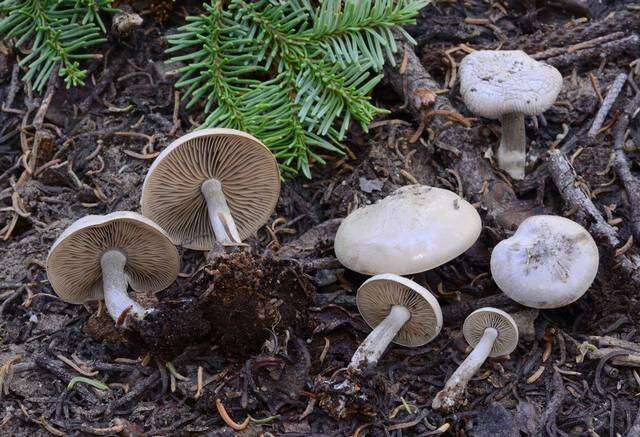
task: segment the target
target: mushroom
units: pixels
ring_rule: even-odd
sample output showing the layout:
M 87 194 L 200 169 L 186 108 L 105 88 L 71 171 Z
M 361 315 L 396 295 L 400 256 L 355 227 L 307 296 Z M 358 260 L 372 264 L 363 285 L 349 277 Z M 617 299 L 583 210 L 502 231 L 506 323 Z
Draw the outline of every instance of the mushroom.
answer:
M 358 309 L 364 320 L 373 330 L 362 343 L 355 352 L 350 363 L 349 368 L 359 369 L 365 367 L 374 367 L 383 353 L 392 341 L 405 347 L 418 347 L 430 342 L 439 334 L 443 324 L 441 308 L 436 298 L 425 288 L 411 280 L 394 274 L 380 274 L 369 278 L 358 290 L 356 300 Z
M 119 211 L 104 216 L 96 215 L 85 216 L 72 224 L 61 234 L 53 244 L 47 258 L 47 274 L 52 287 L 63 300 L 70 303 L 79 304 L 104 298 L 107 310 L 118 325 L 123 325 L 128 313 L 142 320 L 148 311 L 128 296 L 127 291 L 128 283 L 135 291 L 148 292 L 162 290 L 174 282 L 179 271 L 180 261 L 177 250 L 163 230 L 155 223 L 139 214 L 132 212 Z
M 497 156 L 498 165 L 515 179 L 523 179 L 525 174 L 526 156 L 526 138 L 524 120 L 524 115 L 537 115 L 547 110 L 555 101 L 562 87 L 562 77 L 558 70 L 551 66 L 535 60 L 522 51 L 502 51 L 480 50 L 467 55 L 460 64 L 460 91 L 466 105 L 474 114 L 493 119 L 500 119 L 502 126 L 502 134 Z
M 481 231 L 481 221 L 478 213 L 473 206 L 453 192 L 443 189 L 420 185 L 411 185 L 400 188 L 375 204 L 363 207 L 356 210 L 343 220 L 337 232 L 334 245 L 336 255 L 341 263 L 350 269 L 368 275 L 383 273 L 392 273 L 400 275 L 417 273 L 435 268 L 457 257 L 473 245 Z
M 274 156 L 260 141 L 247 133 L 230 129 L 205 129 L 190 133 L 174 141 L 159 155 L 151 166 L 144 181 L 141 201 L 142 213 L 156 222 L 164 229 L 175 244 L 197 250 L 210 250 L 216 241 L 226 244 L 239 243 L 253 233 L 268 220 L 276 205 L 280 188 L 280 178 L 278 166 Z
M 564 217 L 545 215 L 541 215 L 528 218 L 522 222 L 513 236 L 498 243 L 493 250 L 491 257 L 491 270 L 493 278 L 498 286 L 508 297 L 525 306 L 541 309 L 562 307 L 571 303 L 580 298 L 589 288 L 596 276 L 599 262 L 599 255 L 597 245 L 591 236 L 582 226 Z
M 474 349 L 460 365 L 446 382 L 444 387 L 435 397 L 432 403 L 432 409 L 452 410 L 460 401 L 471 377 L 477 372 L 488 357 L 497 357 L 510 354 L 516 348 L 518 341 L 518 329 L 515 321 L 510 315 L 503 311 L 495 308 L 485 307 L 472 312 L 465 320 L 463 327 L 463 335 L 467 341 Z

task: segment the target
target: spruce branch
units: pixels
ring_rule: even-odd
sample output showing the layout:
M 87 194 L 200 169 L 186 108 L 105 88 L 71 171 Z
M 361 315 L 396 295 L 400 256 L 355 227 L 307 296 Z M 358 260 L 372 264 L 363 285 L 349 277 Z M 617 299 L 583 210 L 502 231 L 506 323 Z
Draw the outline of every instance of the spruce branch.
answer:
M 392 31 L 412 22 L 420 9 L 427 5 L 428 0 L 325 0 L 317 7 L 308 0 L 209 0 L 202 15 L 189 17 L 177 34 L 169 37 L 171 61 L 186 63 L 179 70 L 181 77 L 175 87 L 187 89 L 183 96 L 189 107 L 200 104 L 207 115 L 202 127 L 214 126 L 238 128 L 248 131 L 260 139 L 273 151 L 286 175 L 301 173 L 310 178 L 310 162 L 324 162 L 319 152 L 342 153 L 340 144 L 351 121 L 355 119 L 365 130 L 375 116 L 387 112 L 371 104 L 370 93 L 382 77 L 379 73 L 384 63 L 393 59 L 393 53 L 397 50 Z
M 41 91 L 47 82 L 50 75 L 58 67 L 60 76 L 64 78 L 67 87 L 82 85 L 87 72 L 80 67 L 80 61 L 95 58 L 96 55 L 83 53 L 84 49 L 105 42 L 105 28 L 99 14 L 103 12 L 113 13 L 118 10 L 111 7 L 112 0 L 5 0 L 0 2 L 0 41 L 15 40 L 13 45 L 29 55 L 19 60 L 19 66 L 28 68 L 23 80 L 31 84 L 34 90 Z

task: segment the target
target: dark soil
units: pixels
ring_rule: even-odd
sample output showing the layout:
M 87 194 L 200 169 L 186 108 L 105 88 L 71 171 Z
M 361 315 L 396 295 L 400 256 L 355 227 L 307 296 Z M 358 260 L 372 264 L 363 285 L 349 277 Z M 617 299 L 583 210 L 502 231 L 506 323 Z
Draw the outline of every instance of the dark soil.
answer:
M 472 120 L 468 129 L 445 117 L 421 118 L 406 97 L 394 92 L 391 80 L 379 86 L 373 98 L 392 112 L 365 132 L 354 126 L 348 132 L 345 157 L 326 157 L 328 165 L 314 167 L 314 180 L 299 178 L 284 184 L 273 219 L 249 242 L 251 248 L 203 253 L 183 250 L 181 275 L 173 286 L 153 296 L 133 296 L 159 310 L 129 331 L 117 330 L 98 305 L 76 306 L 62 302 L 48 285 L 44 263 L 49 247 L 62 230 L 82 215 L 138 209 L 142 180 L 156 152 L 203 120 L 201 109 L 176 103 L 173 68 L 164 64 L 165 35 L 181 24 L 183 9 L 192 5 L 153 9 L 165 25 L 145 14 L 145 24 L 124 41 L 113 38 L 101 48 L 105 58 L 91 62 L 86 87 L 68 90 L 55 78 L 49 82 L 49 106 L 15 79 L 16 54 L 0 47 L 0 188 L 0 241 L 0 434 L 5 435 L 233 435 L 231 419 L 239 425 L 250 416 L 244 435 L 456 435 L 461 436 L 640 435 L 638 390 L 640 358 L 639 285 L 619 267 L 620 256 L 637 259 L 637 243 L 615 247 L 598 237 L 602 269 L 586 296 L 564 309 L 542 311 L 511 357 L 489 360 L 469 386 L 465 404 L 449 415 L 431 410 L 431 400 L 468 352 L 460 331 L 465 315 L 487 302 L 517 313 L 522 308 L 504 303 L 488 272 L 491 247 L 511 234 L 525 217 L 543 212 L 579 219 L 580 214 L 566 203 L 550 175 L 547 150 L 555 146 L 567 154 L 577 172 L 576 185 L 583 187 L 623 244 L 633 235 L 634 206 L 610 162 L 614 144 L 613 127 L 637 91 L 639 47 L 625 41 L 640 30 L 640 9 L 626 1 L 567 0 L 490 3 L 473 0 L 462 2 L 436 2 L 423 10 L 417 24 L 408 29 L 418 43 L 415 53 L 439 85 L 433 92 L 448 99 L 456 111 Z M 434 292 L 443 307 L 446 328 L 432 343 L 414 350 L 393 345 L 373 370 L 355 377 L 347 414 L 336 415 L 335 401 L 319 382 L 345 376 L 342 370 L 370 329 L 357 314 L 354 293 L 365 277 L 341 268 L 333 257 L 332 242 L 340 218 L 357 207 L 372 203 L 400 187 L 414 182 L 451 189 L 477 205 L 485 226 L 478 243 L 457 260 L 412 278 Z M 471 117 L 461 101 L 450 62 L 459 63 L 466 51 L 462 44 L 475 49 L 522 49 L 531 55 L 558 47 L 556 55 L 544 58 L 562 71 L 565 85 L 556 105 L 539 118 L 526 120 L 529 144 L 527 179 L 516 184 L 498 171 L 484 153 L 499 141 L 499 122 Z M 594 140 L 585 136 L 601 104 L 595 89 L 604 95 L 618 73 L 633 73 Z M 624 149 L 636 178 L 640 144 L 640 124 L 637 115 L 630 123 Z M 21 156 L 31 151 L 37 135 L 39 143 L 35 176 L 26 175 Z M 78 381 L 71 389 L 68 382 L 80 375 L 108 385 L 104 391 Z M 612 41 L 576 49 L 571 46 L 601 37 Z

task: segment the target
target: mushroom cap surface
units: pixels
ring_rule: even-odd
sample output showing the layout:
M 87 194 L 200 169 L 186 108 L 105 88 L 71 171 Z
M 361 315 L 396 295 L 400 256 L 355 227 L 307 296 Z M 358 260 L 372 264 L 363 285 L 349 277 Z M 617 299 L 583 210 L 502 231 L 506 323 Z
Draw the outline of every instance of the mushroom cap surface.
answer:
M 519 334 L 516 322 L 509 314 L 499 309 L 489 307 L 485 307 L 472 312 L 465 320 L 463 326 L 463 334 L 466 340 L 471 346 L 475 347 L 483 336 L 484 332 L 487 328 L 495 328 L 498 334 L 489 356 L 492 357 L 507 355 L 514 351 L 518 343 Z
M 453 192 L 443 189 L 420 185 L 411 185 L 400 188 L 375 204 L 356 209 L 343 220 L 337 232 L 334 245 L 336 255 L 340 262 L 350 269 L 368 275 L 383 273 L 392 273 L 403 275 L 421 272 L 432 269 L 447 262 L 463 253 L 474 244 L 480 234 L 482 226 L 480 216 L 473 206 Z
M 589 288 L 596 276 L 599 262 L 599 255 L 597 245 L 589 233 L 582 226 L 564 217 L 545 215 L 529 217 L 522 222 L 513 236 L 500 242 L 494 249 L 491 256 L 491 272 L 494 280 L 500 289 L 510 298 L 523 305 L 534 308 L 558 308 L 569 304 L 580 298 Z
M 489 118 L 496 119 L 507 113 L 522 113 L 528 115 L 537 115 L 547 110 L 555 101 L 562 87 L 562 76 L 556 68 L 535 60 L 521 50 L 507 51 L 480 50 L 467 55 L 461 62 L 459 71 L 460 77 L 460 92 L 467 107 L 475 114 Z
M 105 215 L 88 215 L 71 224 L 54 242 L 47 257 L 47 276 L 55 292 L 66 302 L 78 304 L 103 298 L 101 258 L 106 251 L 114 249 L 120 251 L 126 256 L 125 275 L 130 286 L 136 291 L 145 292 L 163 290 L 176 280 L 180 266 L 180 257 L 175 247 L 166 234 L 157 224 L 137 213 L 125 211 L 120 211 Z
M 401 305 L 410 311 L 411 317 L 397 334 L 393 342 L 400 345 L 410 347 L 418 347 L 428 343 L 440 333 L 443 323 L 441 308 L 436 298 L 425 288 L 411 280 L 394 274 L 381 274 L 372 277 L 365 281 L 358 290 L 356 298 L 357 307 L 364 320 L 373 329 L 385 319 L 394 305 Z
M 268 220 L 276 205 L 280 189 L 280 176 L 276 159 L 268 148 L 257 139 L 247 133 L 231 129 L 200 129 L 174 141 L 158 156 L 149 169 L 144 181 L 141 202 L 142 213 L 156 222 L 164 229 L 175 244 L 197 250 L 210 250 L 216 241 L 209 219 L 206 201 L 201 191 L 201 183 L 212 178 L 221 182 L 224 195 L 242 240 L 250 236 Z

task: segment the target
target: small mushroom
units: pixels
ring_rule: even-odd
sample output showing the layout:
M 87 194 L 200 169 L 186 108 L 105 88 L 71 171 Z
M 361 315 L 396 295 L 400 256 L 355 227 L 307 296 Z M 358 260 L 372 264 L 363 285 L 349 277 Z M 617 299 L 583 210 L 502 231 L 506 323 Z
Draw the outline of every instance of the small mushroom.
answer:
M 455 408 L 462 400 L 468 382 L 477 372 L 488 357 L 497 357 L 511 354 L 518 344 L 518 329 L 516 323 L 512 317 L 504 311 L 489 307 L 485 307 L 475 311 L 466 318 L 463 327 L 463 335 L 467 341 L 474 349 L 460 365 L 446 382 L 444 387 L 435 397 L 432 403 L 432 409 L 449 411 Z
M 562 77 L 558 70 L 551 66 L 537 61 L 521 51 L 502 51 L 480 50 L 467 55 L 460 64 L 460 91 L 464 101 L 472 113 L 492 119 L 500 119 L 502 126 L 502 134 L 497 156 L 498 165 L 515 179 L 523 179 L 525 174 L 526 156 L 526 137 L 524 121 L 524 115 L 537 115 L 547 110 L 555 101 L 562 87 Z
M 513 236 L 496 245 L 491 256 L 491 270 L 493 278 L 498 286 L 508 297 L 525 306 L 541 309 L 562 307 L 571 303 L 580 298 L 589 288 L 596 276 L 599 262 L 599 255 L 597 245 L 591 236 L 582 226 L 564 217 L 544 215 L 530 217 L 522 222 Z
M 156 159 L 150 168 L 144 182 L 141 200 L 142 213 L 156 222 L 164 229 L 175 244 L 197 250 L 210 250 L 216 241 L 226 244 L 237 244 L 252 234 L 268 220 L 276 205 L 280 188 L 280 178 L 278 166 L 274 156 L 261 142 L 247 133 L 230 129 L 204 129 L 187 134 L 170 144 Z
M 334 243 L 336 256 L 343 265 L 362 274 L 372 275 L 382 273 L 391 273 L 402 275 L 423 272 L 437 267 L 457 257 L 473 245 L 481 231 L 481 219 L 474 207 L 453 192 L 443 189 L 420 185 L 411 185 L 400 188 L 375 204 L 357 209 L 344 219 L 338 229 Z
M 358 290 L 356 300 L 358 310 L 366 322 L 373 330 L 362 343 L 355 352 L 350 363 L 349 368 L 359 369 L 365 367 L 374 367 L 391 342 L 410 347 L 418 347 L 430 342 L 439 334 L 443 324 L 441 308 L 436 298 L 425 288 L 411 280 L 394 274 L 381 274 L 369 278 Z
M 52 287 L 63 300 L 70 303 L 79 304 L 104 298 L 107 310 L 118 325 L 123 325 L 128 313 L 142 320 L 147 312 L 143 307 L 129 297 L 127 293 L 127 285 L 140 292 L 154 292 L 164 289 L 174 282 L 179 271 L 180 262 L 177 250 L 163 230 L 153 222 L 137 213 L 121 211 L 102 216 L 98 215 L 85 216 L 72 224 L 55 240 L 47 258 L 47 274 Z

